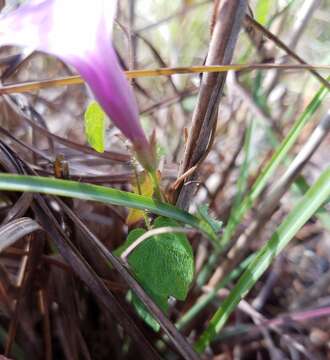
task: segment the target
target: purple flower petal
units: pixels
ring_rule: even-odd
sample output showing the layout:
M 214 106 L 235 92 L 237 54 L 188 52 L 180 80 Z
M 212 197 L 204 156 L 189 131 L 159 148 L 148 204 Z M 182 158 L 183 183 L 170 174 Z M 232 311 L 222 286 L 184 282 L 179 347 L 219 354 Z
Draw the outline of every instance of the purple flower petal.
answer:
M 117 0 L 30 0 L 16 10 L 0 19 L 0 45 L 13 45 L 32 48 L 57 56 L 75 68 L 85 80 L 91 89 L 96 99 L 113 122 L 133 144 L 141 163 L 147 168 L 154 168 L 154 157 L 149 143 L 140 124 L 137 104 L 132 90 L 121 68 L 116 54 L 112 45 L 111 39 L 113 22 L 116 11 Z

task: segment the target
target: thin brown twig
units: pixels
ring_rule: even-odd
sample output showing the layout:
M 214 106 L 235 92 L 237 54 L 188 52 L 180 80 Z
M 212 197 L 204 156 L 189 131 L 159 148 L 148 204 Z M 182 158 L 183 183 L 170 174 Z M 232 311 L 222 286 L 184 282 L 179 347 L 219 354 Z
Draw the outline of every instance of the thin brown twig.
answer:
M 285 320 L 289 317 L 284 316 L 269 320 L 255 309 L 245 300 L 241 300 L 238 307 L 241 311 L 245 313 L 253 319 L 255 323 L 253 329 L 260 331 L 268 327 L 281 336 L 288 345 L 293 347 L 300 352 L 304 354 L 308 353 L 307 349 L 300 343 L 295 340 L 292 336 L 283 333 L 283 331 L 280 327 L 280 325 L 285 324 Z M 222 289 L 218 291 L 218 296 L 222 299 L 230 294 L 228 289 Z M 212 290 L 207 286 L 202 289 L 206 292 Z M 302 316 L 300 318 L 300 313 L 296 313 L 298 314 L 296 321 L 299 321 Z M 327 313 L 327 311 L 319 311 L 320 315 L 321 314 Z
M 232 155 L 226 168 L 222 173 L 221 176 L 221 180 L 217 187 L 214 191 L 211 197 L 210 208 L 214 208 L 216 206 L 217 200 L 222 192 L 227 182 L 231 172 L 233 169 L 235 165 L 235 163 L 240 153 L 243 146 L 244 140 L 244 132 L 245 134 L 244 130 L 239 136 L 240 137 L 237 146 Z
M 44 340 L 45 354 L 45 360 L 51 360 L 53 359 L 52 352 L 52 342 L 50 318 L 48 301 L 47 296 L 47 292 L 45 289 L 41 289 L 38 293 L 39 301 L 39 306 L 43 319 Z
M 150 30 L 178 17 L 181 16 L 187 12 L 195 9 L 199 7 L 207 4 L 212 2 L 212 0 L 207 0 L 188 6 L 184 7 L 175 13 L 155 22 L 144 27 L 136 30 L 137 34 L 138 33 Z
M 9 357 L 16 336 L 19 317 L 20 312 L 23 298 L 27 284 L 28 274 L 28 264 L 30 260 L 31 241 L 31 237 L 29 234 L 26 246 L 26 250 L 28 254 L 22 258 L 19 276 L 18 275 L 17 286 L 19 287 L 18 298 L 14 302 L 14 308 L 12 317 L 9 326 L 7 338 L 5 344 L 4 355 Z
M 290 33 L 290 38 L 287 42 L 289 48 L 293 51 L 296 47 L 304 31 L 307 27 L 308 22 L 312 18 L 315 11 L 319 6 L 321 1 L 319 0 L 313 0 L 304 2 L 296 15 L 296 20 L 293 25 L 292 31 Z M 277 83 L 280 75 L 278 70 L 274 70 L 269 72 L 266 77 L 264 82 L 265 92 L 268 95 Z M 283 64 L 287 62 L 287 58 L 283 58 L 281 62 Z
M 255 20 L 250 16 L 246 14 L 245 20 L 249 26 L 251 26 L 262 33 L 270 40 L 274 42 L 277 46 L 283 50 L 294 59 L 300 63 L 300 64 L 305 65 L 308 63 L 304 60 L 293 51 L 283 42 L 276 36 L 271 32 Z M 315 68 L 310 68 L 308 71 L 316 77 L 323 85 L 329 89 L 330 89 L 330 83 L 317 72 Z M 278 64 L 283 67 L 283 63 L 282 65 Z

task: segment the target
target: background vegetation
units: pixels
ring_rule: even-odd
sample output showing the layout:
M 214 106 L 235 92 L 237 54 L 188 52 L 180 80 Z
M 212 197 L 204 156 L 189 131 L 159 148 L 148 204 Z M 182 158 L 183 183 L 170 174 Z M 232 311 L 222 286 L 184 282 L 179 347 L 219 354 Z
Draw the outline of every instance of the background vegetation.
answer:
M 14 70 L 8 75 L 3 61 L 0 112 L 0 188 L 6 190 L 0 193 L 0 344 L 2 354 L 13 359 L 133 359 L 155 358 L 272 359 L 326 359 L 330 357 L 330 213 L 329 131 L 330 127 L 328 70 L 318 71 L 317 76 L 306 69 L 241 71 L 228 73 L 217 116 L 217 126 L 213 128 L 210 142 L 192 178 L 185 176 L 185 187 L 196 187 L 183 207 L 196 216 L 192 217 L 176 208 L 154 204 L 150 198 L 121 197 L 115 192 L 79 185 L 87 183 L 133 192 L 136 174 L 140 169 L 132 160 L 128 144 L 118 130 L 109 123 L 105 135 L 105 152 L 97 153 L 86 142 L 83 118 L 91 96 L 83 84 L 42 88 L 39 81 L 71 76 L 74 71 L 53 57 L 12 48 L 3 48 L 0 57 L 16 61 Z M 114 39 L 124 70 L 202 65 L 209 51 L 215 2 L 198 0 L 120 0 Z M 258 0 L 249 2 L 249 13 L 260 26 L 244 20 L 231 63 L 251 64 L 264 63 L 296 64 L 295 54 L 308 64 L 327 65 L 330 61 L 330 0 Z M 129 205 L 150 210 L 146 216 L 163 215 L 194 227 L 179 230 L 186 232 L 194 254 L 194 274 L 189 293 L 170 297 L 166 316 L 139 285 L 146 289 L 147 285 L 136 280 L 125 263 L 113 255 L 124 244 L 129 232 L 137 226 L 126 224 Z M 161 186 L 166 200 L 174 204 L 181 186 L 180 170 L 197 100 L 202 87 L 202 74 L 177 74 L 170 77 L 156 76 L 132 80 L 144 128 L 150 136 L 155 128 L 160 158 Z M 32 181 L 6 173 L 36 175 L 80 181 L 77 186 L 44 180 Z M 5 91 L 6 86 L 34 81 L 33 89 L 27 92 Z M 199 219 L 216 228 L 217 235 L 213 242 L 201 230 Z M 138 306 L 146 322 L 135 312 L 134 301 L 144 303 L 149 311 Z M 160 279 L 168 274 L 162 269 L 148 271 Z M 166 240 L 182 238 L 171 228 Z M 147 267 L 153 259 L 152 253 L 141 265 Z M 168 219 L 162 226 L 177 226 Z M 7 1 L 6 6 L 14 6 L 19 1 Z M 283 49 L 282 42 L 287 45 L 291 53 Z

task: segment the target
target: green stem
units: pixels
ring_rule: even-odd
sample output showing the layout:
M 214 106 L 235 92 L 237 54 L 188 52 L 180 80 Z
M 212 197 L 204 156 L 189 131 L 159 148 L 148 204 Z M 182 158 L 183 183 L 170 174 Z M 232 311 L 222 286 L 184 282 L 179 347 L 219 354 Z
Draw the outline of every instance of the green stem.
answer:
M 153 170 L 149 172 L 149 174 L 152 180 L 154 192 L 154 198 L 160 201 L 164 201 L 164 198 L 161 191 L 158 179 L 157 172 L 156 170 Z

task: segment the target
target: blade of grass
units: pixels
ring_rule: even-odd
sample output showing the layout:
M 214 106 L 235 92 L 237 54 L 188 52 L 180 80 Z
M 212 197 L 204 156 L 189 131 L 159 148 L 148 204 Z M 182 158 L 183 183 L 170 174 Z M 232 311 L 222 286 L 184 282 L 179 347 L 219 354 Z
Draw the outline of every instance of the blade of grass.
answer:
M 211 319 L 207 328 L 196 343 L 196 351 L 203 352 L 217 334 L 222 328 L 237 305 L 240 301 L 250 290 L 270 265 L 275 257 L 279 254 L 305 223 L 309 220 L 325 201 L 327 201 L 330 195 L 330 167 L 328 167 L 295 207 L 286 218 L 274 233 L 271 238 L 256 254 L 254 259 L 244 272 L 231 292 Z
M 271 176 L 279 165 L 285 158 L 299 136 L 304 126 L 308 122 L 319 107 L 327 94 L 328 94 L 328 89 L 322 87 L 317 93 L 305 110 L 295 123 L 286 137 L 276 150 L 271 159 L 262 172 L 254 184 L 251 190 L 244 199 L 237 213 L 238 224 L 248 209 L 249 210 L 254 202 L 263 190 Z M 221 239 L 221 243 L 226 244 L 233 233 L 234 229 L 229 232 Z
M 36 231 L 41 229 L 40 225 L 32 219 L 23 217 L 23 218 L 16 219 L 11 222 L 4 225 L 0 227 L 0 254 L 5 248 L 10 246 L 20 239 L 29 234 Z
M 321 223 L 326 230 L 330 232 L 330 215 L 328 211 L 323 207 L 321 207 L 316 213 L 315 215 Z M 302 175 L 300 175 L 296 180 L 294 184 L 294 190 L 296 190 L 299 195 L 304 195 L 310 188 L 310 186 Z M 330 201 L 330 199 L 327 200 Z
M 308 121 L 310 121 L 313 115 L 320 106 L 328 93 L 328 89 L 326 87 L 322 86 L 304 111 L 294 124 L 289 133 L 277 148 L 272 157 L 257 179 L 249 192 L 242 201 L 235 215 L 236 224 L 230 227 L 230 231 L 225 231 L 225 232 L 220 241 L 220 246 L 210 257 L 209 261 L 202 270 L 199 276 L 199 283 L 200 285 L 204 284 L 216 263 L 224 245 L 228 243 L 235 232 L 238 224 L 239 224 L 247 212 L 251 208 L 258 197 L 264 189 L 268 181 L 282 161 L 283 161 L 299 136 L 302 130 Z M 330 81 L 330 77 L 326 79 Z
M 117 205 L 149 211 L 153 213 L 174 219 L 191 226 L 201 231 L 213 240 L 215 246 L 217 241 L 217 236 L 206 222 L 190 214 L 171 205 L 140 195 L 102 186 L 86 184 L 73 181 L 50 178 L 43 177 L 8 174 L 0 174 L 0 190 L 15 191 L 32 192 L 62 196 L 101 202 L 113 205 Z
M 248 176 L 249 163 L 251 155 L 251 143 L 254 127 L 255 122 L 253 120 L 248 127 L 245 134 L 244 145 L 243 143 L 244 160 L 241 166 L 239 175 L 237 183 L 237 192 L 234 199 L 232 208 L 230 212 L 229 218 L 224 231 L 222 238 L 226 238 L 226 233 L 232 232 L 236 227 L 238 223 L 236 214 L 240 212 L 239 211 L 244 194 L 246 191 Z M 204 268 L 199 275 L 197 279 L 197 284 L 201 286 L 205 283 L 205 275 L 206 273 Z M 226 245 L 221 239 L 221 247 Z
M 227 233 L 232 233 L 236 227 L 238 222 L 237 221 L 237 214 L 240 215 L 240 209 L 243 198 L 247 188 L 248 174 L 252 148 L 252 136 L 254 131 L 255 125 L 254 121 L 252 121 L 247 130 L 247 131 L 243 148 L 244 156 L 244 160 L 241 166 L 240 171 L 239 177 L 237 183 L 237 191 L 227 224 L 225 228 L 223 237 L 221 242 L 224 246 L 227 243 L 222 240 L 224 239 L 230 240 Z

